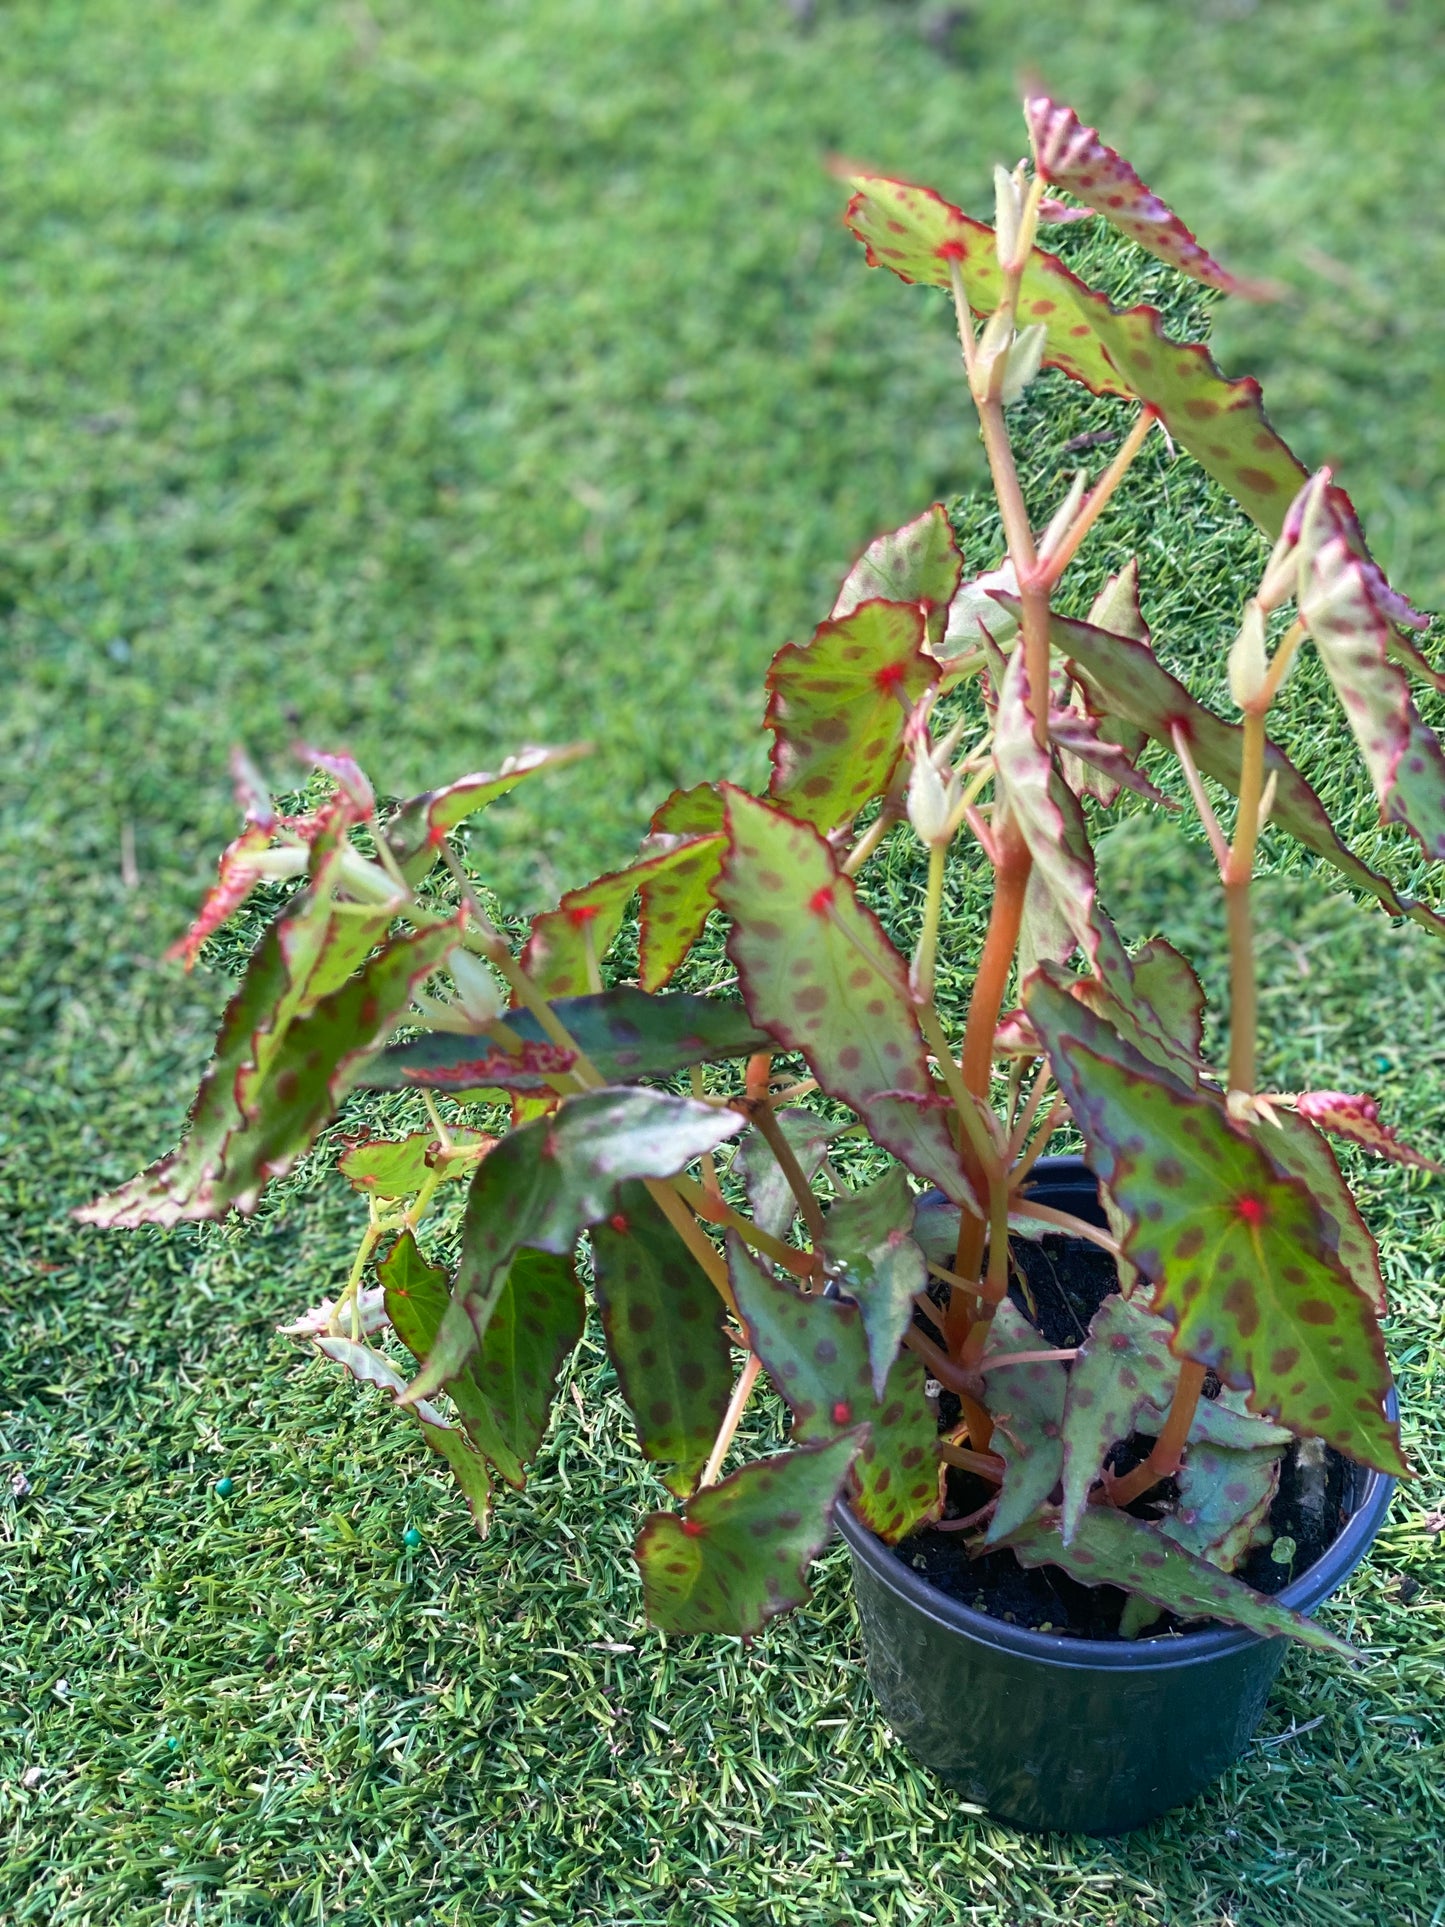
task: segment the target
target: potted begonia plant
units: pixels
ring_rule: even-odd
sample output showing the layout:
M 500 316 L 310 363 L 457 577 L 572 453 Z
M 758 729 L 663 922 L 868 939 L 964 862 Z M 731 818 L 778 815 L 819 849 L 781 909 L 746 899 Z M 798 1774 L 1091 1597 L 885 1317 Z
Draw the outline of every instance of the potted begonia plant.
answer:
M 244 758 L 235 765 L 245 822 L 182 949 L 188 960 L 264 879 L 295 884 L 253 948 L 179 1150 L 80 1214 L 113 1227 L 246 1213 L 359 1089 L 421 1092 L 429 1122 L 400 1138 L 348 1137 L 339 1169 L 369 1206 L 351 1275 L 288 1331 L 391 1399 L 450 1470 L 482 1530 L 495 1477 L 521 1486 L 591 1289 L 639 1442 L 677 1501 L 641 1524 L 636 1550 L 648 1617 L 668 1632 L 743 1634 L 808 1597 L 806 1570 L 838 1522 L 851 1550 L 873 1681 L 896 1731 L 946 1778 L 1020 1824 L 1117 1830 L 1189 1797 L 1245 1744 L 1286 1639 L 1349 1651 L 1307 1616 L 1364 1554 L 1403 1462 L 1379 1321 L 1385 1299 L 1376 1249 L 1330 1149 L 1331 1136 L 1422 1165 L 1363 1094 L 1259 1090 L 1251 876 L 1266 820 L 1396 917 L 1445 926 L 1345 847 L 1316 793 L 1268 733 L 1269 712 L 1301 649 L 1319 653 L 1388 821 L 1445 859 L 1445 755 L 1412 701 L 1411 676 L 1445 687 L 1409 636 L 1420 621 L 1371 560 L 1349 501 L 1327 472 L 1308 477 L 1265 418 L 1256 384 L 1223 377 L 1202 345 L 1171 341 L 1152 307 L 1119 310 L 1037 242 L 1040 224 L 1100 215 L 1178 271 L 1219 291 L 1247 293 L 1072 110 L 1040 97 L 1025 103 L 1033 160 L 998 176 L 992 229 L 919 186 L 859 173 L 846 219 L 874 265 L 950 291 L 1007 547 L 970 578 L 942 506 L 868 547 L 811 640 L 780 650 L 767 677 L 773 767 L 765 795 L 709 783 L 666 799 L 634 864 L 565 894 L 513 949 L 465 863 L 460 826 L 576 751 L 543 750 L 387 806 L 349 757 L 316 754 L 335 787 L 315 808 L 282 815 Z M 1054 593 L 1144 443 L 1158 432 L 1189 452 L 1276 544 L 1259 582 L 1243 584 L 1227 679 L 1239 720 L 1209 710 L 1163 665 L 1143 621 L 1135 565 L 1107 581 L 1084 620 L 1057 614 Z M 1199 980 L 1166 941 L 1128 947 L 1099 902 L 1091 837 L 1126 788 L 1161 806 L 1144 757 L 1175 759 L 1219 869 L 1229 936 L 1228 1062 L 1206 1061 Z M 1092 484 L 1081 474 L 1041 531 L 1023 504 L 1007 411 L 1045 367 L 1136 409 L 1119 449 Z M 965 839 L 993 866 L 991 912 L 960 1025 L 934 999 L 944 883 Z M 890 837 L 918 838 L 927 864 L 910 948 L 894 944 L 864 897 L 870 863 Z M 792 1412 L 788 1447 L 723 1475 L 740 1416 L 763 1372 Z M 692 949 L 722 922 L 737 987 L 721 995 L 669 988 Z M 428 1213 L 450 1185 L 467 1187 L 456 1264 L 428 1257 Z M 1282 1591 L 1260 1553 L 1288 1529 L 1304 1550 Z M 624 982 L 608 956 L 636 899 L 636 976 Z M 1083 1157 L 1045 1156 L 1065 1126 L 1082 1139 Z

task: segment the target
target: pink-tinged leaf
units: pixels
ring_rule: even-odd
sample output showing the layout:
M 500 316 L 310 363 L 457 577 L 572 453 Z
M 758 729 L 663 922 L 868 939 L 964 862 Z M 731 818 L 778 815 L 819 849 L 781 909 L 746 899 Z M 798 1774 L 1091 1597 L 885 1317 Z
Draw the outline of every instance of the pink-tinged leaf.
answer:
M 1049 723 L 1050 739 L 1060 757 L 1060 767 L 1066 786 L 1076 795 L 1092 794 L 1105 808 L 1113 806 L 1122 787 L 1129 789 L 1160 809 L 1177 812 L 1180 804 L 1165 795 L 1132 764 L 1124 747 L 1107 739 L 1104 724 L 1073 703 L 1062 708 L 1051 706 Z
M 490 1523 L 491 1483 L 484 1460 L 463 1433 L 443 1419 L 435 1407 L 425 1404 L 414 1408 L 413 1415 L 429 1448 L 448 1463 L 480 1535 L 485 1537 Z M 334 1335 L 317 1338 L 317 1350 L 343 1367 L 360 1382 L 372 1384 L 398 1398 L 405 1389 L 405 1383 L 388 1361 L 363 1344 Z
M 649 1622 L 669 1634 L 724 1633 L 751 1639 L 770 1618 L 807 1602 L 811 1594 L 804 1575 L 832 1532 L 832 1507 L 865 1433 L 859 1429 L 753 1463 L 694 1496 L 682 1514 L 654 1514 L 643 1524 L 635 1549 Z
M 1291 1176 L 1301 1180 L 1328 1221 L 1335 1237 L 1340 1263 L 1379 1316 L 1386 1311 L 1386 1292 L 1376 1242 L 1365 1223 L 1328 1143 L 1308 1117 L 1281 1106 L 1271 1107 L 1272 1117 L 1261 1117 L 1254 1132 L 1264 1151 Z
M 247 825 L 271 831 L 277 826 L 277 815 L 269 789 L 244 748 L 237 744 L 231 751 L 229 762 L 235 798 Z
M 1140 995 L 1135 984 L 1112 974 L 1102 980 L 1084 977 L 1072 978 L 1053 967 L 1044 967 L 1048 980 L 1087 1008 L 1151 1062 L 1168 1069 L 1192 1087 L 1199 1088 L 1205 1068 L 1195 1048 L 1189 1048 L 1190 1029 L 1177 1030 L 1167 1017 L 1161 1017 L 1146 997 Z
M 642 1184 L 626 1184 L 619 1189 L 617 1213 L 591 1228 L 594 1284 L 608 1346 L 645 1457 L 671 1466 L 666 1482 L 677 1497 L 686 1498 L 694 1489 L 726 1412 L 733 1385 L 731 1350 L 724 1328 L 724 1302 Z
M 993 1050 L 995 1056 L 1032 1059 L 1043 1055 L 1043 1047 L 1031 1023 L 1024 1012 L 1018 1009 L 1005 1013 L 996 1029 Z
M 1445 755 L 1433 730 L 1426 726 L 1415 709 L 1406 672 L 1392 659 L 1390 623 L 1375 600 L 1366 564 L 1353 554 L 1343 532 L 1335 532 L 1302 557 L 1299 610 L 1339 698 L 1380 802 L 1381 822 L 1405 824 L 1430 859 L 1445 860 Z
M 271 840 L 270 828 L 248 824 L 247 828 L 225 848 L 219 860 L 217 881 L 210 889 L 196 917 L 184 935 L 165 952 L 167 960 L 183 960 L 187 971 L 193 967 L 207 938 L 224 925 L 246 900 L 261 880 L 261 875 L 249 859 L 268 848 Z
M 1168 1404 L 1180 1369 L 1169 1348 L 1170 1328 L 1165 1320 L 1145 1310 L 1136 1299 L 1109 1294 L 1095 1314 L 1069 1374 L 1063 1425 L 1063 1497 L 1060 1527 L 1066 1543 L 1073 1540 L 1108 1452 L 1115 1443 L 1129 1438 L 1145 1414 Z
M 1048 751 L 1036 743 L 1029 707 L 1025 652 L 1019 647 L 1010 656 L 999 687 L 993 746 L 995 780 L 999 805 L 1019 831 L 1033 858 L 1033 873 L 1071 938 L 1063 958 L 1053 954 L 1053 961 L 1064 961 L 1076 942 L 1094 967 L 1128 978 L 1129 964 L 1113 926 L 1098 902 L 1094 860 L 1080 803 L 1058 772 Z
M 550 1087 L 551 1079 L 569 1072 L 576 1061 L 576 1053 L 544 1040 L 528 1039 L 514 1053 L 481 1037 L 455 1038 L 448 1034 L 449 1048 L 424 1054 L 412 1052 L 406 1061 L 389 1065 L 384 1073 L 386 1088 L 414 1086 L 462 1093 L 480 1089 L 534 1093 Z M 366 1088 L 376 1088 L 381 1080 L 370 1072 L 363 1078 Z M 413 1045 L 428 1040 L 415 1039 Z
M 358 1192 L 388 1200 L 398 1200 L 413 1196 L 434 1173 L 444 1182 L 466 1176 L 478 1160 L 494 1146 L 496 1139 L 475 1131 L 458 1128 L 451 1132 L 451 1146 L 445 1153 L 431 1130 L 418 1131 L 398 1140 L 371 1138 L 350 1141 L 337 1167 Z
M 1176 1509 L 1159 1523 L 1162 1534 L 1223 1572 L 1232 1572 L 1253 1547 L 1270 1540 L 1269 1513 L 1279 1487 L 1280 1455 L 1278 1447 L 1242 1452 L 1203 1444 L 1190 1446 L 1185 1464 L 1178 1475 L 1179 1497 Z
M 1094 210 L 1090 207 L 1074 206 L 1053 197 L 1041 196 L 1038 209 L 1038 223 L 1040 227 L 1069 225 L 1094 218 Z
M 1238 795 L 1243 731 L 1202 706 L 1161 664 L 1148 646 L 1084 623 L 1055 617 L 1050 627 L 1054 643 L 1070 660 L 1071 672 L 1095 691 L 1098 704 L 1146 731 L 1152 739 L 1172 748 L 1174 727 L 1181 728 L 1197 767 Z M 1370 869 L 1340 841 L 1319 798 L 1285 754 L 1272 743 L 1266 747 L 1265 770 L 1277 783 L 1271 821 L 1331 863 L 1350 884 L 1376 897 L 1390 913 L 1408 917 L 1437 934 L 1445 932 L 1445 920 L 1419 901 L 1400 896 L 1388 881 Z M 1017 602 L 1006 598 L 1004 606 L 1017 610 Z
M 943 637 L 949 607 L 961 581 L 963 561 L 943 505 L 935 504 L 922 515 L 895 532 L 879 536 L 867 548 L 844 580 L 832 611 L 833 621 L 841 620 L 872 599 L 920 606 L 925 617 L 928 645 L 936 650 Z
M 1224 292 L 1258 300 L 1277 298 L 1280 290 L 1271 284 L 1240 279 L 1226 270 L 1202 248 L 1188 228 L 1146 187 L 1132 167 L 1091 128 L 1082 127 L 1074 110 L 1040 95 L 1025 101 L 1025 112 L 1040 177 L 1085 203 L 1143 248 L 1189 278 Z
M 1085 1586 L 1117 1586 L 1185 1619 L 1219 1620 L 1239 1625 L 1262 1637 L 1291 1636 L 1316 1649 L 1353 1658 L 1352 1649 L 1340 1639 L 1165 1538 L 1156 1526 L 1106 1506 L 1089 1507 L 1071 1544 L 1065 1546 L 1056 1523 L 1046 1518 L 1030 1521 L 1008 1541 L 1023 1566 L 1057 1565 Z
M 767 678 L 770 697 L 765 723 L 775 732 L 770 795 L 794 815 L 826 831 L 850 821 L 863 806 L 886 791 L 902 756 L 905 723 L 912 704 L 938 680 L 939 666 L 924 650 L 925 622 L 919 606 L 876 600 L 863 603 L 840 619 L 821 623 L 808 645 L 787 645 L 775 656 Z
M 826 1214 L 823 1251 L 828 1271 L 842 1293 L 860 1307 L 867 1341 L 873 1391 L 881 1399 L 902 1338 L 911 1323 L 915 1300 L 928 1285 L 927 1260 L 912 1235 L 915 1198 L 901 1167 L 892 1165 L 884 1175 L 858 1192 L 837 1199 Z
M 1041 1349 L 1039 1334 L 1007 1299 L 996 1310 L 982 1367 L 986 1379 L 988 1408 L 995 1427 L 991 1448 L 1004 1459 L 1005 1471 L 997 1505 L 986 1536 L 991 1545 L 1017 1529 L 1048 1502 L 1061 1477 L 1063 1465 L 1063 1423 L 1068 1374 L 1063 1360 L 1044 1360 L 1001 1366 L 991 1365 L 989 1358 Z
M 1144 305 L 1120 313 L 1103 294 L 1089 289 L 1056 256 L 1035 247 L 1023 273 L 1018 311 L 1019 325 L 1044 324 L 1048 333 L 1043 366 L 1057 369 L 1096 393 L 1135 397 L 1153 409 L 1169 431 L 1270 535 L 1278 534 L 1306 472 L 1267 421 L 1256 381 L 1225 379 L 1203 346 L 1174 344 L 1165 337 L 1159 311 Z M 846 222 L 866 248 L 869 264 L 885 266 L 905 280 L 949 288 L 951 262 L 957 262 L 968 300 L 976 313 L 990 315 L 998 304 L 1002 284 L 992 231 L 926 189 L 877 176 L 858 175 Z
M 1296 1102 L 1297 1113 L 1324 1130 L 1344 1138 L 1389 1160 L 1445 1175 L 1445 1165 L 1415 1150 L 1401 1141 L 1394 1129 L 1380 1120 L 1378 1102 L 1368 1095 L 1329 1091 L 1301 1093 Z
M 377 801 L 371 783 L 354 759 L 344 752 L 338 753 L 323 751 L 302 743 L 293 746 L 296 754 L 329 774 L 336 782 L 342 795 L 349 805 L 353 821 L 360 822 L 369 819 L 374 813 Z
M 793 1414 L 792 1436 L 800 1442 L 836 1437 L 867 1421 L 867 1437 L 851 1468 L 851 1506 L 858 1519 L 887 1543 L 895 1543 L 938 1514 L 941 1502 L 934 1413 L 924 1393 L 925 1368 L 910 1351 L 900 1354 L 889 1371 L 882 1394 L 875 1396 L 866 1332 L 859 1306 L 819 1295 L 806 1296 L 787 1281 L 766 1276 L 738 1239 L 728 1235 L 729 1274 L 752 1347 Z
M 585 1313 L 582 1290 L 571 1257 L 524 1249 L 515 1256 L 479 1347 L 443 1384 L 471 1441 L 511 1486 L 525 1486 L 525 1467 L 536 1454 L 544 1435 L 559 1370 L 581 1337 Z M 391 1324 L 419 1364 L 436 1352 L 438 1336 L 452 1306 L 444 1271 L 427 1263 L 407 1231 L 379 1267 Z
M 734 921 L 728 945 L 752 1019 L 785 1049 L 801 1051 L 824 1092 L 849 1104 L 866 1120 L 876 1141 L 959 1204 L 977 1210 L 949 1128 L 938 1111 L 897 1102 L 889 1093 L 905 1092 L 925 1100 L 934 1095 L 927 1056 L 908 988 L 906 966 L 816 830 L 726 785 L 730 843 L 718 891 L 720 904 Z
M 705 869 L 715 875 L 723 846 L 721 836 L 711 838 L 703 849 L 693 840 L 644 856 L 622 871 L 607 874 L 563 895 L 557 909 L 534 916 L 529 939 L 521 955 L 522 966 L 545 997 L 550 999 L 581 995 L 589 991 L 600 993 L 599 966 L 619 931 L 628 904 L 641 888 L 655 889 L 670 876 L 690 877 L 685 890 L 695 886 L 698 856 L 703 855 Z
M 590 753 L 590 745 L 582 743 L 558 747 L 527 747 L 503 761 L 496 773 L 480 772 L 469 774 L 440 789 L 416 796 L 401 804 L 386 826 L 387 841 L 408 882 L 415 885 L 433 868 L 440 843 L 462 823 L 537 773 L 567 765 Z
M 1124 1254 L 1154 1286 L 1153 1306 L 1175 1325 L 1174 1352 L 1212 1368 L 1224 1383 L 1249 1392 L 1251 1409 L 1391 1474 L 1405 1469 L 1396 1429 L 1381 1409 L 1390 1383 L 1379 1328 L 1371 1307 L 1340 1263 L 1333 1226 L 1301 1181 L 1288 1174 L 1231 1120 L 1217 1094 L 1194 1090 L 1142 1056 L 1059 988 L 1036 977 L 1028 995 L 1028 1011 L 1046 1043 L 1056 1078 L 1087 1144 L 1088 1160 L 1129 1222 Z

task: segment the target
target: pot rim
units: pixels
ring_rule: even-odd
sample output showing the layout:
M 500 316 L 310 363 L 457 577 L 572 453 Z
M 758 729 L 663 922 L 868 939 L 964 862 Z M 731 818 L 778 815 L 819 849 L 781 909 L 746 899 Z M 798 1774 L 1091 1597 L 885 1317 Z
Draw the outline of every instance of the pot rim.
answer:
M 943 1593 L 910 1567 L 856 1518 L 842 1497 L 834 1505 L 834 1519 L 851 1552 L 888 1588 L 936 1623 L 985 1645 L 1047 1664 L 1080 1670 L 1145 1671 L 1203 1664 L 1263 1643 L 1264 1637 L 1242 1628 L 1214 1624 L 1202 1630 L 1127 1641 L 1096 1640 L 1081 1636 L 1046 1633 L 997 1619 Z M 1382 1525 L 1396 1482 L 1394 1476 L 1356 1465 L 1355 1506 L 1338 1535 L 1317 1561 L 1272 1598 L 1306 1616 L 1341 1586 L 1361 1562 Z M 1040 1160 L 1035 1179 L 1058 1179 L 1088 1169 L 1082 1158 L 1067 1155 Z M 1384 1404 L 1388 1417 L 1398 1421 L 1398 1399 L 1392 1385 Z

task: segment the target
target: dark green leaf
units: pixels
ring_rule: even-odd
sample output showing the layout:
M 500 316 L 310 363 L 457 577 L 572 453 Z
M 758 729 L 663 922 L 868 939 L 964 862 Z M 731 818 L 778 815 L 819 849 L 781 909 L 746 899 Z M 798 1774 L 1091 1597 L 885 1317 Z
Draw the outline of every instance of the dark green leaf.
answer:
M 992 1447 L 1005 1461 L 1005 1475 L 987 1537 L 990 1545 L 1015 1530 L 1047 1503 L 1059 1481 L 1063 1465 L 1063 1423 L 1068 1372 L 1063 1360 L 1037 1360 L 1026 1364 L 992 1365 L 989 1358 L 1044 1348 L 1038 1333 L 1007 1299 L 996 1310 L 982 1367 L 986 1378 L 988 1410 L 995 1423 Z
M 883 1176 L 859 1192 L 838 1199 L 827 1212 L 823 1244 L 826 1266 L 841 1288 L 859 1307 L 864 1320 L 874 1393 L 880 1399 L 903 1334 L 911 1322 L 915 1297 L 927 1288 L 927 1260 L 912 1236 L 914 1195 L 900 1166 L 892 1166 Z
M 1252 1547 L 1269 1539 L 1268 1515 L 1279 1485 L 1280 1457 L 1279 1447 L 1241 1451 L 1202 1443 L 1191 1445 L 1178 1477 L 1179 1495 L 1176 1509 L 1160 1522 L 1160 1531 L 1187 1550 L 1225 1572 L 1232 1572 Z
M 753 1125 L 739 1142 L 732 1169 L 743 1178 L 752 1218 L 761 1229 L 775 1236 L 785 1236 L 797 1218 L 798 1206 L 794 1191 L 765 1137 Z M 811 1181 L 819 1170 L 830 1142 L 843 1127 L 831 1125 L 817 1113 L 800 1108 L 784 1108 L 776 1113 L 777 1123 L 793 1150 L 806 1178 Z

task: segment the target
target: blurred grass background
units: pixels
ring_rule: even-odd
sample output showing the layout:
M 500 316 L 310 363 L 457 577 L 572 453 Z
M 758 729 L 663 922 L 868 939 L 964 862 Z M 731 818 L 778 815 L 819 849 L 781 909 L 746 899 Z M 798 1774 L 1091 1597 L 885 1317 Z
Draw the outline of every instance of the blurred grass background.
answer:
M 1368 1651 L 1357 1673 L 1292 1655 L 1259 1744 L 1206 1800 L 1124 1842 L 1025 1840 L 960 1807 L 893 1748 L 863 1685 L 844 1570 L 833 1554 L 813 1605 L 744 1651 L 644 1632 L 629 1542 L 658 1491 L 633 1460 L 605 1361 L 589 1339 L 528 1496 L 507 1499 L 484 1546 L 401 1427 L 270 1337 L 276 1320 L 333 1287 L 357 1225 L 317 1156 L 251 1224 L 104 1239 L 72 1230 L 65 1211 L 173 1141 L 225 991 L 158 965 L 234 825 L 223 759 L 238 733 L 282 780 L 294 736 L 349 745 L 392 792 L 487 765 L 525 739 L 595 738 L 595 759 L 498 807 L 474 855 L 517 910 L 622 859 L 668 787 L 719 772 L 761 778 L 760 676 L 779 644 L 806 634 L 863 541 L 982 477 L 942 302 L 864 269 L 821 161 L 837 151 L 913 175 L 986 214 L 988 167 L 1023 148 L 1013 76 L 1030 63 L 1123 149 L 1229 262 L 1288 284 L 1283 306 L 1217 311 L 1215 349 L 1229 371 L 1259 374 L 1277 424 L 1306 462 L 1337 461 L 1383 562 L 1417 601 L 1439 601 L 1444 263 L 1429 173 L 1443 47 L 1439 12 L 1410 0 L 924 6 L 897 0 L 646 0 L 10 3 L 0 8 L 0 660 L 0 1049 L 4 1059 L 0 1485 L 0 1919 L 29 1922 L 846 1923 L 1437 1923 L 1444 1920 L 1439 1211 L 1416 1175 L 1362 1173 L 1395 1296 L 1390 1338 L 1421 1476 L 1330 1621 Z M 1438 1151 L 1445 1122 L 1445 994 L 1425 939 L 1310 892 L 1285 864 L 1265 971 L 1276 1080 L 1372 1086 Z M 1089 566 L 1139 550 L 1160 648 L 1210 694 L 1256 540 L 1162 443 L 1142 460 Z M 1130 936 L 1160 925 L 1219 955 L 1211 896 L 1146 817 L 1104 839 L 1105 886 Z M 1373 857 L 1386 851 L 1316 677 L 1292 683 L 1286 733 Z M 1041 508 L 1073 462 L 1063 443 L 1116 417 L 1046 380 L 1020 416 L 1030 489 Z M 1164 272 L 1075 235 L 1118 291 L 1183 302 Z M 876 885 L 885 912 L 907 909 L 917 868 L 900 847 Z M 949 906 L 960 957 L 983 912 L 973 871 Z M 970 562 L 995 560 L 987 507 L 964 505 Z

